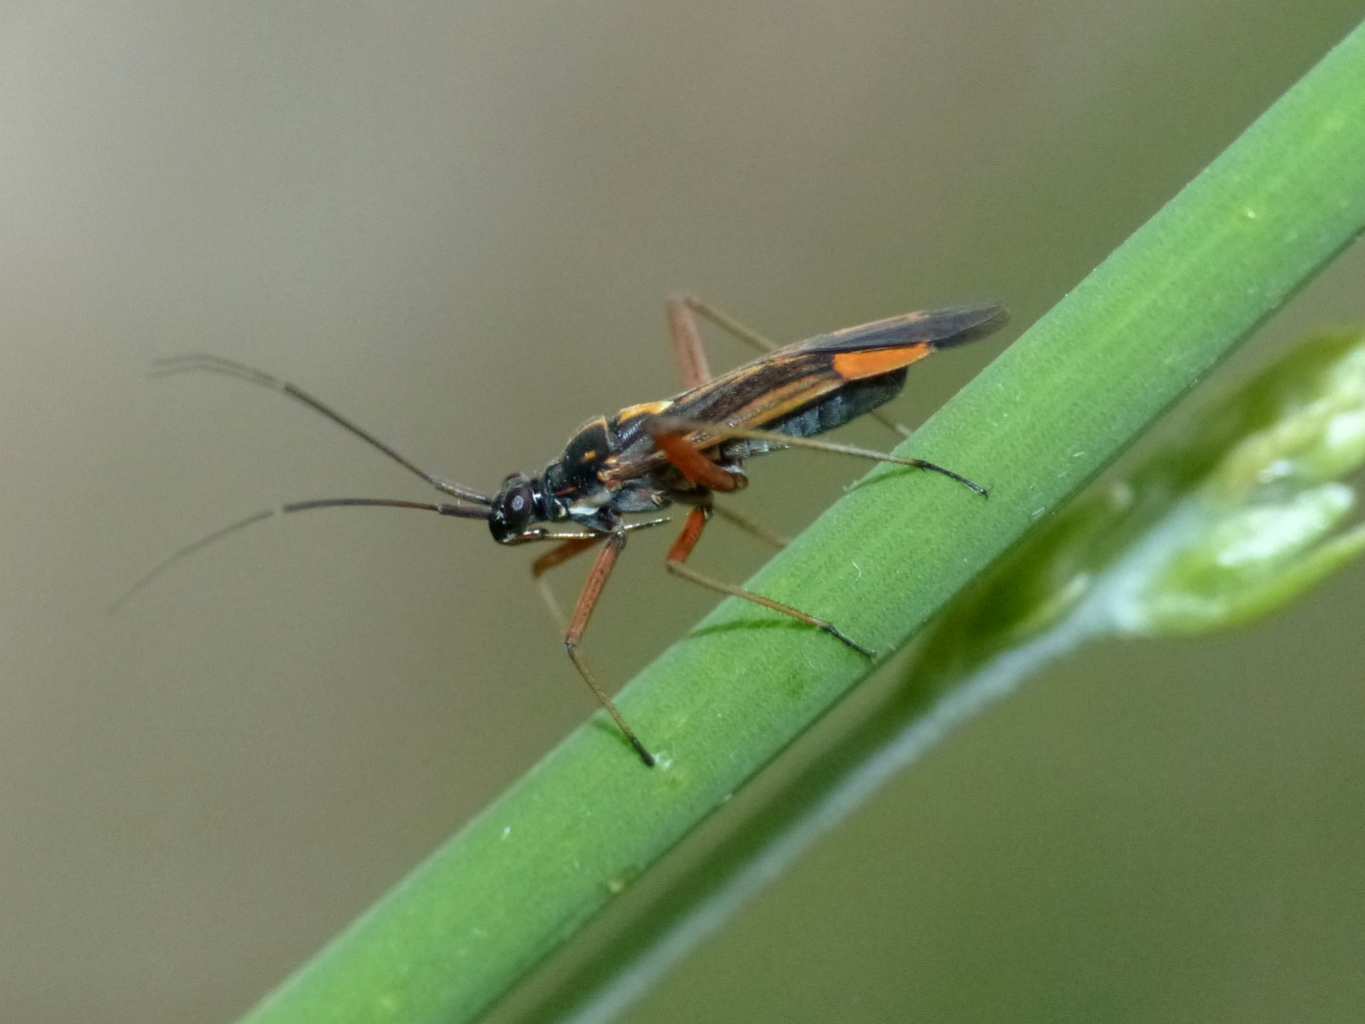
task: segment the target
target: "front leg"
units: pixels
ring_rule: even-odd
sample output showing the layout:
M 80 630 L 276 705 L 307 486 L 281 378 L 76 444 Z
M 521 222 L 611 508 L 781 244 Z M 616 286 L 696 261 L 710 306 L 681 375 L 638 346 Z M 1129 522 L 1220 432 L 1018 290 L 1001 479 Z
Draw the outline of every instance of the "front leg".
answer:
M 564 636 L 565 651 L 584 681 L 610 715 L 647 767 L 655 766 L 655 759 L 626 721 L 607 693 L 598 685 L 577 650 L 597 603 L 613 568 L 626 543 L 627 531 L 622 527 L 606 536 L 605 543 L 596 560 L 578 600 L 572 617 Z M 577 550 L 566 553 L 564 558 L 578 552 Z
M 550 551 L 536 559 L 532 564 L 532 576 L 557 628 L 562 632 L 566 630 L 568 622 L 559 603 L 551 589 L 546 575 L 549 571 L 591 548 L 605 539 L 605 535 L 595 534 L 590 536 L 565 540 Z
M 558 630 L 562 633 L 567 627 L 567 620 L 559 603 L 551 590 L 547 576 L 550 570 L 559 566 L 604 541 L 610 534 L 591 532 L 573 532 L 551 533 L 543 530 L 544 536 L 529 539 L 551 540 L 556 539 L 562 541 L 548 552 L 535 560 L 531 567 L 532 576 Z M 619 528 L 627 532 L 664 525 L 671 521 L 669 517 L 660 517 L 655 519 L 627 524 Z

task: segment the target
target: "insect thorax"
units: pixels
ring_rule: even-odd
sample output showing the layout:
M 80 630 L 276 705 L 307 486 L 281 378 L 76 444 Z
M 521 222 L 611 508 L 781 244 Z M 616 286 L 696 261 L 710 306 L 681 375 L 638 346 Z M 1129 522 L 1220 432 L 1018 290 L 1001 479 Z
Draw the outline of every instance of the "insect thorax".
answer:
M 622 442 L 614 423 L 602 415 L 587 421 L 572 435 L 559 459 L 547 466 L 543 477 L 547 491 L 567 508 L 569 517 L 593 529 L 610 529 L 617 521 L 617 515 L 653 511 L 668 503 L 663 495 L 645 479 L 633 479 L 608 487 L 598 474 L 616 463 Z
M 572 435 L 559 459 L 547 466 L 544 476 L 546 485 L 550 493 L 566 501 L 571 501 L 578 496 L 592 491 L 601 486 L 597 474 L 614 451 L 614 440 L 606 418 L 600 416 L 586 422 Z

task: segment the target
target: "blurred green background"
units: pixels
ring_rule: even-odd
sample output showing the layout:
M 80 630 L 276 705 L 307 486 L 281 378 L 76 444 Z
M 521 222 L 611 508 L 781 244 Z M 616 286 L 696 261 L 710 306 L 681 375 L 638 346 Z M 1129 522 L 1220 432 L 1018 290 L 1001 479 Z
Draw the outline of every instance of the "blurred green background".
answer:
M 528 580 L 529 554 L 494 548 L 481 525 L 385 511 L 324 513 L 267 524 L 194 558 L 112 618 L 105 605 L 163 553 L 224 522 L 284 499 L 356 494 L 423 496 L 403 471 L 277 396 L 218 378 L 146 379 L 152 357 L 204 349 L 295 378 L 422 462 L 479 488 L 546 462 L 582 418 L 676 390 L 661 315 L 665 293 L 690 288 L 784 340 L 919 307 L 999 296 L 1016 314 L 1010 334 L 917 370 L 897 413 L 913 423 L 944 399 L 1189 179 L 1362 15 L 1360 2 L 967 3 L 711 4 L 27 4 L 0 5 L 0 436 L 4 437 L 0 613 L 0 993 L 12 1021 L 226 1020 L 243 1010 L 593 710 Z M 813 853 L 631 1015 L 640 1021 L 1356 1020 L 1365 998 L 1365 695 L 1361 691 L 1363 572 L 1352 572 L 1266 624 L 1211 641 L 1111 646 L 1080 656 L 962 732 Z M 779 784 L 896 685 L 894 669 L 871 682 L 494 1014 L 510 1022 L 537 1004 Z M 676 637 L 713 602 L 661 573 L 664 537 L 634 543 L 587 640 L 596 667 L 615 685 Z M 1278 315 L 1220 376 L 1232 380 L 1313 328 L 1365 319 L 1364 257 L 1357 247 Z M 757 464 L 742 507 L 789 531 L 812 518 L 861 468 L 794 454 Z M 714 530 L 697 562 L 741 579 L 765 556 L 749 539 Z M 716 336 L 714 366 L 747 357 Z M 568 600 L 582 575 L 568 568 L 555 583 Z M 844 436 L 885 445 L 873 425 Z

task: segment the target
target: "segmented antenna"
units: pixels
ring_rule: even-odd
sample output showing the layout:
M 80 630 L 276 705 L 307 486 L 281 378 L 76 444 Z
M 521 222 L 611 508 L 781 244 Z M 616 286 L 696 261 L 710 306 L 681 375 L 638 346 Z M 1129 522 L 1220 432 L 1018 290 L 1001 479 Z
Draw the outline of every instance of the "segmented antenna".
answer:
M 312 409 L 378 450 L 441 492 L 482 505 L 491 506 L 494 499 L 475 490 L 439 477 L 420 467 L 390 446 L 306 391 L 289 382 L 245 364 L 212 354 L 188 353 L 154 360 L 152 376 L 163 376 L 200 371 L 225 375 L 278 391 Z
M 153 362 L 152 376 L 165 376 L 200 371 L 220 374 L 278 391 L 310 408 L 370 445 L 438 490 L 473 505 L 425 502 L 382 498 L 332 498 L 297 501 L 262 510 L 231 523 L 173 551 L 144 574 L 108 607 L 114 612 L 174 564 L 191 554 L 241 530 L 274 516 L 327 508 L 352 507 L 384 507 L 430 511 L 441 515 L 488 520 L 493 499 L 477 491 L 441 478 L 418 466 L 393 448 L 302 388 L 251 366 L 213 354 L 191 353 L 159 359 Z
M 320 509 L 344 507 L 383 507 L 431 511 L 441 515 L 469 518 L 488 519 L 487 510 L 445 503 L 432 503 L 394 499 L 346 497 L 297 501 L 261 510 L 209 533 L 173 551 L 150 569 L 110 604 L 108 610 L 113 613 L 173 565 L 188 556 L 241 530 L 275 516 Z

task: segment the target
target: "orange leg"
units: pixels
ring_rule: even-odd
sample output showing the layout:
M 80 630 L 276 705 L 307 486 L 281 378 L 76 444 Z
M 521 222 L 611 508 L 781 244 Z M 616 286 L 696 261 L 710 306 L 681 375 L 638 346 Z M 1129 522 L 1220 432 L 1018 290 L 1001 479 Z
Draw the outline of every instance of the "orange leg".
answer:
M 853 640 L 831 623 L 786 604 L 703 574 L 685 564 L 700 538 L 711 512 L 709 507 L 699 506 L 692 509 L 682 532 L 670 550 L 665 565 L 670 573 L 716 592 L 740 598 L 773 611 L 790 617 L 829 634 L 857 652 L 869 658 L 875 657 L 875 653 Z
M 745 439 L 767 441 L 788 448 L 802 448 L 932 471 L 955 481 L 984 498 L 989 496 L 986 488 L 955 472 L 935 463 L 916 458 L 908 458 L 861 447 L 833 443 L 802 436 L 794 436 L 772 431 L 729 426 L 725 424 L 665 415 L 656 416 L 650 427 L 651 435 L 670 461 L 691 480 L 699 482 L 692 473 L 704 474 L 708 472 L 703 464 L 709 464 L 713 473 L 720 469 L 686 439 L 686 432 L 699 431 L 706 433 L 708 444 L 727 439 Z
M 670 299 L 670 307 L 676 305 L 685 308 L 689 314 L 702 317 L 739 340 L 763 352 L 774 352 L 781 346 L 748 327 L 718 308 L 710 305 L 692 295 L 684 295 Z
M 567 627 L 567 620 L 545 577 L 549 570 L 561 565 L 606 539 L 607 534 L 582 534 L 578 535 L 550 534 L 543 539 L 560 539 L 561 543 L 532 563 L 532 575 L 561 634 Z M 627 524 L 622 529 L 627 532 L 664 525 L 670 521 L 669 517 L 661 517 L 657 519 Z
M 665 418 L 651 433 L 656 445 L 674 466 L 680 470 L 689 481 L 710 491 L 728 493 L 747 487 L 747 477 L 739 470 L 722 468 L 692 444 L 679 432 L 668 429 Z M 780 549 L 786 545 L 787 540 L 732 510 L 713 509 L 715 512 L 751 534 Z
M 686 298 L 674 297 L 666 301 L 666 311 L 673 348 L 678 364 L 683 388 L 688 389 L 701 385 L 711 379 L 711 373 L 694 313 Z
M 714 514 L 728 521 L 745 532 L 779 550 L 787 546 L 789 542 L 787 538 L 727 506 L 713 506 Z
M 537 559 L 532 564 L 532 573 L 534 578 L 539 579 L 550 569 L 558 566 L 602 541 L 605 535 L 599 535 L 589 538 L 577 538 L 565 541 Z
M 657 447 L 676 468 L 692 483 L 711 491 L 726 493 L 740 489 L 747 485 L 747 478 L 740 472 L 723 468 L 690 443 L 681 432 L 669 429 L 665 426 L 651 426 L 651 435 Z
M 850 638 L 834 625 L 791 606 L 700 573 L 684 564 L 699 540 L 711 512 L 709 505 L 699 505 L 690 512 L 682 533 L 671 549 L 666 561 L 666 569 L 675 575 L 717 592 L 737 597 L 795 619 L 829 634 L 851 648 L 870 658 L 875 657 L 873 652 Z M 742 473 L 727 469 L 715 463 L 688 441 L 683 435 L 661 424 L 651 431 L 655 443 L 673 465 L 691 482 L 713 491 L 732 491 L 743 487 L 748 480 Z
M 549 582 L 545 577 L 549 570 L 562 564 L 605 539 L 603 534 L 589 538 L 578 538 L 565 541 L 532 562 L 532 575 L 554 621 L 561 633 L 567 628 L 567 620 L 559 603 L 550 587 Z
M 691 510 L 682 533 L 671 548 L 666 560 L 666 567 L 670 573 L 717 592 L 737 597 L 795 619 L 829 634 L 851 648 L 870 658 L 875 656 L 873 652 L 850 638 L 834 625 L 789 605 L 700 573 L 685 564 L 698 541 L 711 514 L 709 505 L 699 505 Z M 664 428 L 651 432 L 656 444 L 674 466 L 691 482 L 713 491 L 732 491 L 743 487 L 748 480 L 742 474 L 719 466 L 693 445 L 681 434 Z
M 598 685 L 577 650 L 602 591 L 626 542 L 627 535 L 623 529 L 606 536 L 605 543 L 596 560 L 581 593 L 564 637 L 564 648 L 582 678 L 611 716 L 647 767 L 654 767 L 655 759 L 626 721 L 606 692 Z M 549 561 L 551 565 L 558 564 L 587 547 L 594 541 L 569 541 L 581 547 L 566 551 L 570 544 L 563 545 L 543 557 L 542 561 Z

